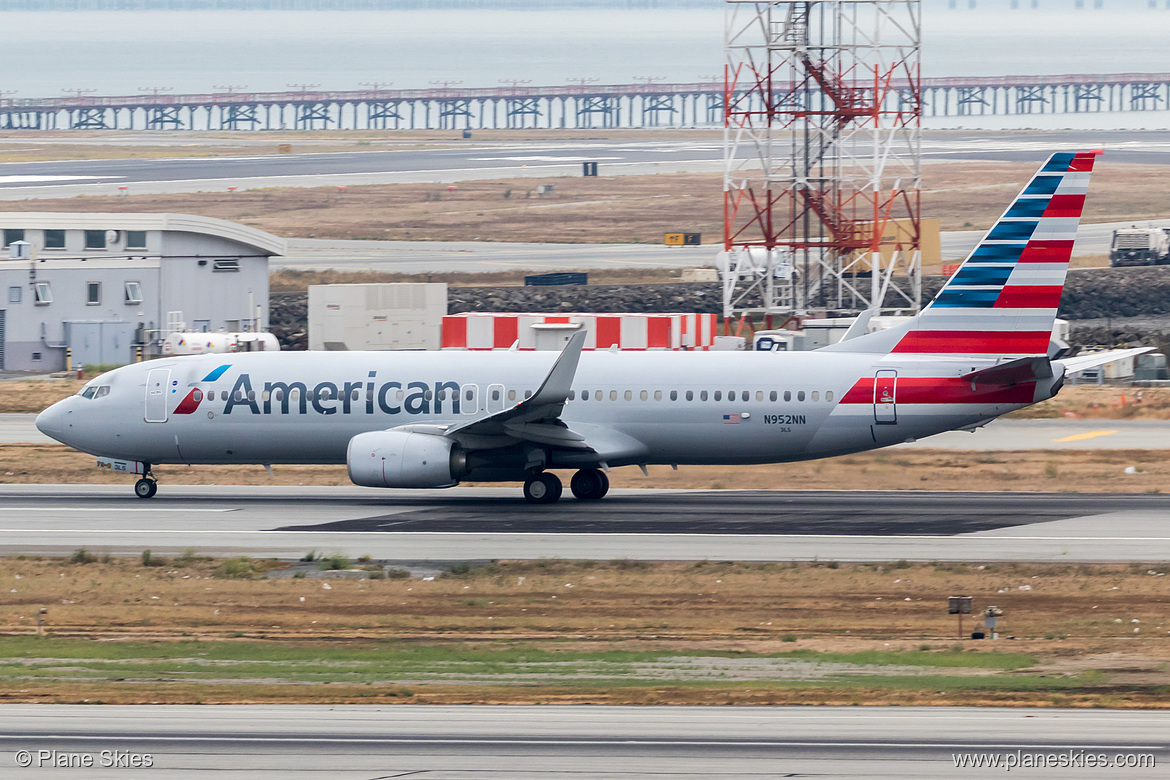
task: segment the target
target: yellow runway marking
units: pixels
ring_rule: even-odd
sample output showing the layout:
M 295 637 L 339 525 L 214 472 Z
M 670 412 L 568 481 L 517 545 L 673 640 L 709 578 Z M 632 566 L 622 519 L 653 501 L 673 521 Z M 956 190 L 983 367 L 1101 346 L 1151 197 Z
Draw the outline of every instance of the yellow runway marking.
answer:
M 1052 440 L 1056 443 L 1060 443 L 1079 441 L 1115 434 L 1118 430 L 1101 430 L 1097 431 L 1092 431 L 1073 435 L 1058 439 Z

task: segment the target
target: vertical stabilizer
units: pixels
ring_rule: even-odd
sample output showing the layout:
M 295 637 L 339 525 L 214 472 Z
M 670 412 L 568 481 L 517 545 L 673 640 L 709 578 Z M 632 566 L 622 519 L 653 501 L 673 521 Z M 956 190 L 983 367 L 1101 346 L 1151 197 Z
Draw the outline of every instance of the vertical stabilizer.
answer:
M 1029 182 L 931 302 L 910 323 L 894 331 L 874 334 L 839 346 L 840 351 L 887 352 L 909 354 L 971 355 L 1020 357 L 1046 355 L 1094 162 L 1100 150 L 1054 153 Z
M 1095 158 L 1099 151 L 1077 153 L 1056 153 L 1051 156 L 917 319 L 915 325 L 892 350 L 899 353 L 976 354 L 1003 356 L 1046 355 Z

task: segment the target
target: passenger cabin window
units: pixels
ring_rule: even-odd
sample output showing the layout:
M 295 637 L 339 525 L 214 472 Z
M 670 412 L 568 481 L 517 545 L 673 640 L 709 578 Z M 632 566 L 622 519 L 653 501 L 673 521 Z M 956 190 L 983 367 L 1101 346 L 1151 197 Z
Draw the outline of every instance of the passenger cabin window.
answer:
M 673 401 L 677 401 L 678 399 L 678 393 L 675 389 L 670 392 L 670 400 Z
M 627 389 L 624 393 L 624 398 L 627 402 L 628 401 L 632 400 L 632 391 L 628 390 Z
M 722 391 L 714 391 L 714 401 L 718 402 L 722 400 Z
M 654 400 L 657 401 L 661 401 L 663 396 L 661 390 L 656 390 L 654 393 Z
M 508 398 L 509 402 L 515 402 L 517 395 L 515 390 L 508 390 Z
M 826 391 L 825 396 L 826 403 L 827 402 L 832 402 L 834 397 L 834 395 L 832 391 Z
M 773 402 L 777 401 L 777 397 L 778 397 L 777 391 L 773 390 L 771 390 L 769 396 L 769 400 Z
M 805 391 L 798 391 L 797 396 L 797 400 L 801 402 L 805 401 Z
M 812 391 L 811 396 L 811 401 L 815 402 L 819 401 L 819 391 Z
M 685 395 L 686 401 L 693 401 L 694 399 L 694 392 L 690 390 L 688 390 Z
M 792 396 L 791 391 L 784 391 L 784 401 L 786 402 L 790 402 Z
M 64 229 L 54 229 L 52 230 L 45 230 L 43 234 L 44 240 L 44 249 L 64 249 L 66 245 L 66 234 Z
M 700 392 L 700 401 L 704 402 L 708 400 L 708 391 L 704 390 Z
M 763 401 L 763 391 L 756 391 L 756 401 Z

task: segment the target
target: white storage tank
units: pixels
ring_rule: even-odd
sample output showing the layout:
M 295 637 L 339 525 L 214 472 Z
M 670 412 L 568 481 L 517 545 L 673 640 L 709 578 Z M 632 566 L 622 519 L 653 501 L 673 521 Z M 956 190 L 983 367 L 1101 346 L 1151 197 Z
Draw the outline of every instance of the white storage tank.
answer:
M 279 351 L 280 347 L 279 342 L 273 334 L 266 332 L 223 333 L 219 332 L 176 332 L 168 335 L 164 340 L 162 346 L 162 356 L 175 356 L 220 353 L 267 351 Z
M 447 308 L 447 287 L 445 283 L 391 283 L 387 284 L 361 284 L 315 285 L 308 287 L 308 310 L 309 349 L 337 351 L 368 350 L 438 350 L 441 343 L 441 324 Z

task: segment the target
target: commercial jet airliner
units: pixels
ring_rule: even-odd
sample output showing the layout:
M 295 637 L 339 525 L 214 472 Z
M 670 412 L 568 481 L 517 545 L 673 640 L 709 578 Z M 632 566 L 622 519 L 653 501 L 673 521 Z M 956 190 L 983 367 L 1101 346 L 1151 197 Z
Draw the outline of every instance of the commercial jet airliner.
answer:
M 864 334 L 864 316 L 840 343 L 810 352 L 582 352 L 585 333 L 574 334 L 559 355 L 542 352 L 297 352 L 177 357 L 122 367 L 93 379 L 76 395 L 50 406 L 35 421 L 42 433 L 99 458 L 98 466 L 138 476 L 136 495 L 150 499 L 158 488 L 151 468 L 158 464 L 237 464 L 346 463 L 352 482 L 370 487 L 429 488 L 452 486 L 461 481 L 523 481 L 526 500 L 543 504 L 559 500 L 563 483 L 548 469 L 576 469 L 570 489 L 579 500 L 600 499 L 608 492 L 610 466 L 772 463 L 822 458 L 878 448 L 957 429 L 974 429 L 1005 413 L 1055 396 L 1068 373 L 1144 350 L 1050 360 L 1051 334 L 1096 152 L 1053 154 L 932 301 L 912 321 L 894 329 Z

